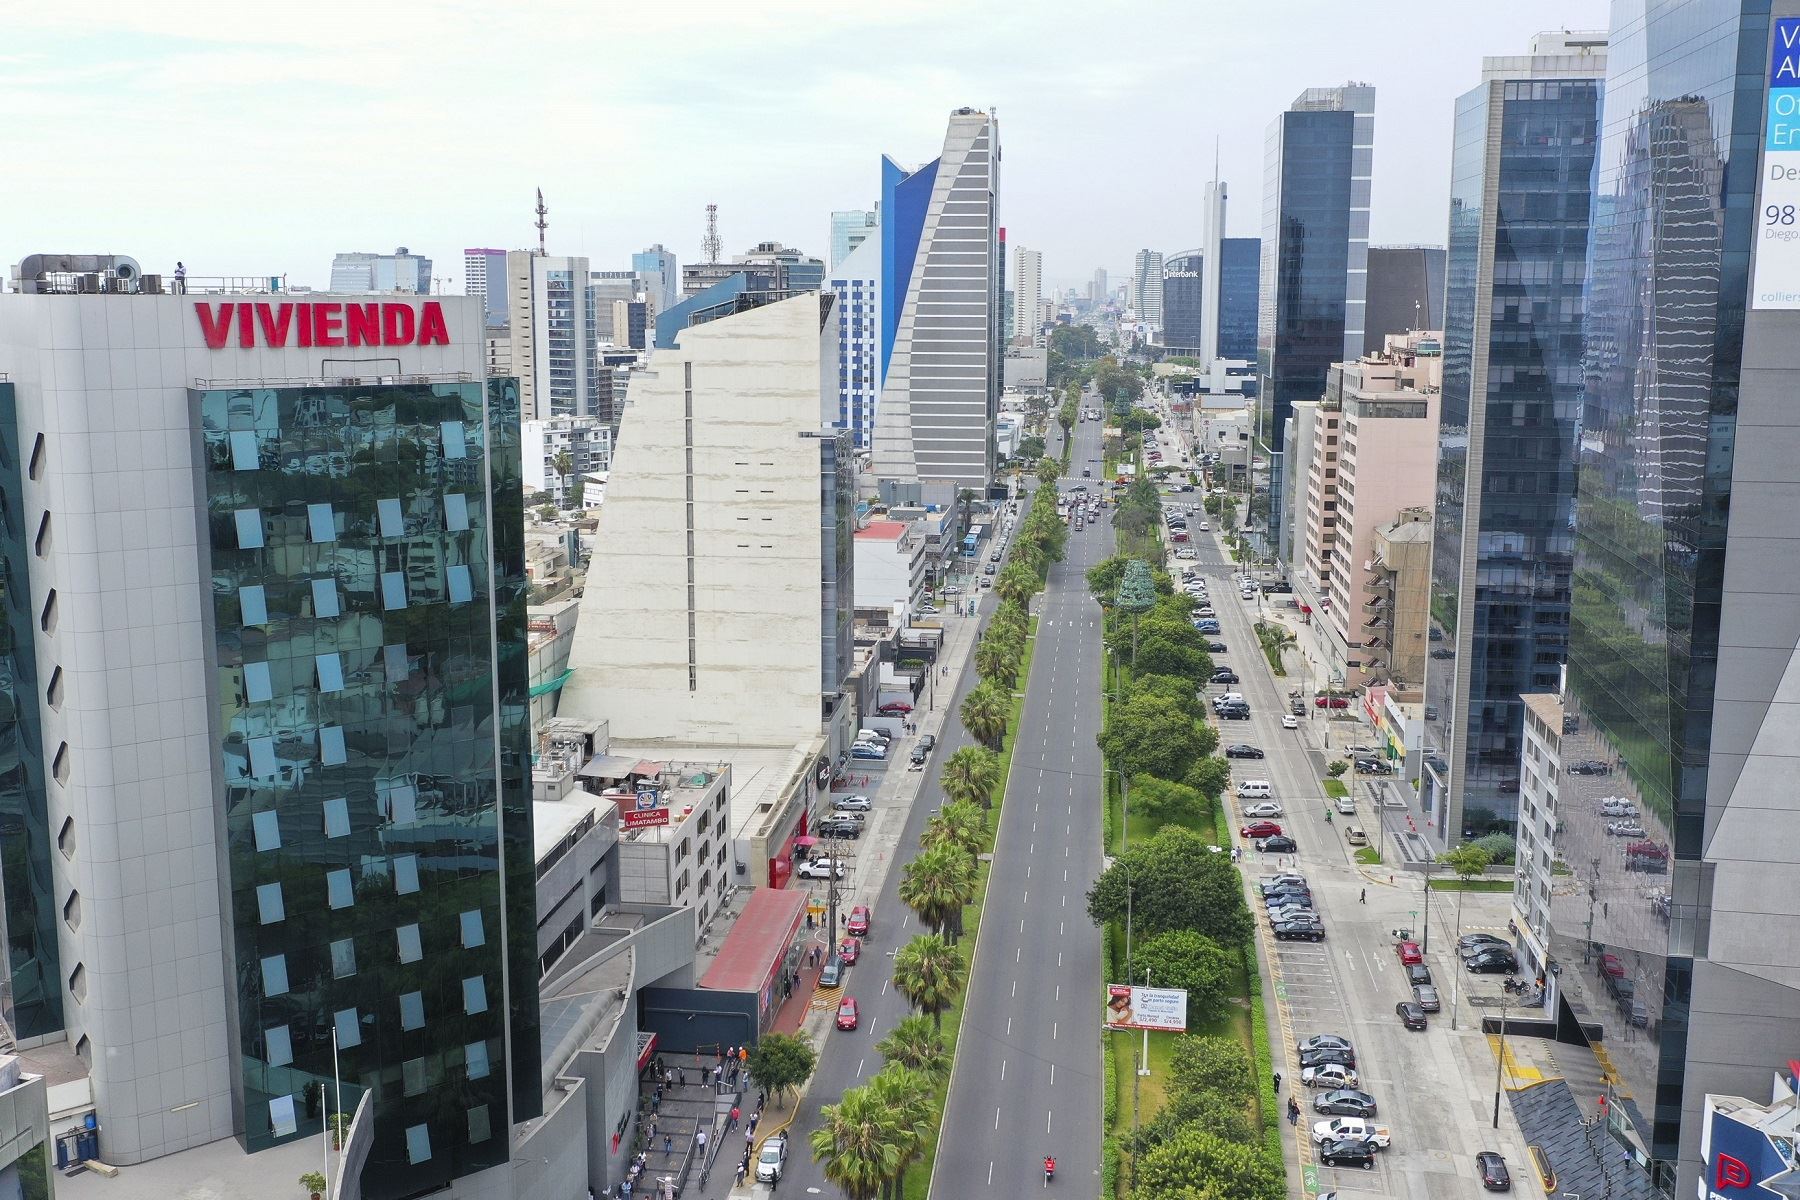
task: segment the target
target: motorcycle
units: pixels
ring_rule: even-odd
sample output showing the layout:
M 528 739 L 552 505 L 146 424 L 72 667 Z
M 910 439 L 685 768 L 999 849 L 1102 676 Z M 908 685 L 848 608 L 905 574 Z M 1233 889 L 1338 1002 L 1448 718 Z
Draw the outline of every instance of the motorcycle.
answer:
M 1047 1157 L 1044 1161 L 1044 1182 L 1047 1187 L 1052 1180 L 1055 1172 L 1055 1160 L 1051 1157 Z

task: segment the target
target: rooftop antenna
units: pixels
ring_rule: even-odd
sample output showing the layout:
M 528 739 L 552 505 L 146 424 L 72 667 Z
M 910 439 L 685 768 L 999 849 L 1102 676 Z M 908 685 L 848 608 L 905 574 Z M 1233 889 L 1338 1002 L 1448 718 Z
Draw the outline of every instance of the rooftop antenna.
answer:
M 716 203 L 709 203 L 706 207 L 707 216 L 706 223 L 706 231 L 702 244 L 704 261 L 712 263 L 720 262 L 722 253 L 722 240 L 718 232 Z
M 539 239 L 538 256 L 542 257 L 547 255 L 546 245 L 547 211 L 542 192 L 541 187 L 536 190 L 536 225 Z

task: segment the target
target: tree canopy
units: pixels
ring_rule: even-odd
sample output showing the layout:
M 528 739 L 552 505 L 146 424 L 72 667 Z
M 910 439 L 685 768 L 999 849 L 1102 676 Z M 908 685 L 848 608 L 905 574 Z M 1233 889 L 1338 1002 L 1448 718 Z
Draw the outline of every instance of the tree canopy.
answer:
M 1184 1126 L 1161 1145 L 1144 1155 L 1137 1163 L 1134 1174 L 1135 1193 L 1160 1197 L 1181 1195 L 1185 1189 L 1197 1189 L 1200 1195 L 1214 1195 L 1239 1200 L 1282 1200 L 1286 1189 L 1283 1173 L 1272 1165 L 1257 1146 L 1234 1143 L 1196 1125 Z
M 1147 967 L 1152 986 L 1185 989 L 1188 993 L 1190 1023 L 1217 1016 L 1235 988 L 1234 967 L 1242 960 L 1204 935 L 1191 930 L 1169 930 L 1139 942 L 1133 950 L 1132 971 L 1134 978 L 1142 978 Z
M 1111 709 L 1098 741 L 1111 766 L 1130 775 L 1149 774 L 1172 780 L 1181 780 L 1190 768 L 1205 752 L 1198 727 L 1190 714 L 1179 702 L 1152 692 L 1135 692 Z
M 800 1036 L 773 1033 L 766 1035 L 751 1049 L 748 1064 L 751 1073 L 772 1095 L 780 1096 L 804 1083 L 811 1075 L 817 1064 L 817 1052 L 810 1042 Z
M 1098 924 L 1125 920 L 1129 902 L 1136 934 L 1145 938 L 1169 930 L 1195 930 L 1226 946 L 1241 946 L 1254 930 L 1243 896 L 1240 875 L 1226 854 L 1213 852 L 1199 835 L 1180 826 L 1166 825 L 1149 839 L 1133 843 L 1101 875 L 1087 894 L 1089 915 Z

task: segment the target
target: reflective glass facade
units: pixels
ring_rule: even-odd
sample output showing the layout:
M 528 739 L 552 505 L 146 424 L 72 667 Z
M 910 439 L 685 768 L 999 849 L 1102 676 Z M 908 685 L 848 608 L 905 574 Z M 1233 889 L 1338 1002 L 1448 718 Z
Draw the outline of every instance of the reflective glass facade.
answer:
M 1582 394 L 1583 296 L 1601 80 L 1589 78 L 1492 81 L 1458 100 L 1454 129 L 1445 351 L 1435 523 L 1432 651 L 1426 688 L 1442 719 L 1429 723 L 1425 797 L 1432 812 L 1445 807 L 1450 838 L 1510 820 L 1516 809 L 1524 710 L 1521 693 L 1556 692 L 1567 651 L 1575 495 L 1574 457 Z
M 855 495 L 854 488 L 854 442 L 849 431 L 820 437 L 821 523 L 821 693 L 828 694 L 838 691 L 849 676 L 853 656 Z
M 1218 320 L 1218 354 L 1224 358 L 1255 362 L 1257 358 L 1257 331 L 1261 260 L 1261 240 L 1257 238 L 1223 238 L 1221 244 L 1220 309 Z
M 334 1033 L 346 1112 L 369 1092 L 376 1123 L 362 1190 L 369 1197 L 411 1196 L 507 1160 L 509 1123 L 538 1111 L 535 944 L 516 385 L 503 381 L 192 391 L 201 422 L 218 662 L 214 696 L 232 908 L 243 1138 L 251 1151 L 320 1130 L 319 1083 L 332 1080 Z
M 1203 254 L 1197 250 L 1172 256 L 1165 262 L 1163 277 L 1163 327 L 1162 342 L 1172 353 L 1198 355 L 1201 346 L 1204 299 Z
M 63 1028 L 61 972 L 50 858 L 53 844 L 46 817 L 45 776 L 40 721 L 41 681 L 37 670 L 29 576 L 28 536 L 21 481 L 30 447 L 20 447 L 13 384 L 0 380 L 0 603 L 0 771 L 0 880 L 3 884 L 10 990 L 4 1013 L 19 1038 L 34 1038 Z
M 1606 1016 L 1609 990 L 1596 967 L 1600 954 L 1614 954 L 1645 1016 L 1640 1032 L 1607 1038 L 1619 1102 L 1665 1191 L 1676 1190 L 1675 1159 L 1682 1159 L 1682 1194 L 1692 1194 L 1699 1148 L 1679 1145 L 1685 1091 L 1691 1116 L 1700 1101 L 1689 1072 L 1787 1051 L 1779 1035 L 1760 1046 L 1747 1021 L 1689 1022 L 1698 959 L 1706 957 L 1713 864 L 1701 861 L 1723 811 L 1708 811 L 1709 773 L 1720 768 L 1714 749 L 1721 615 L 1729 590 L 1726 557 L 1744 350 L 1745 311 L 1768 34 L 1768 0 L 1619 0 L 1614 7 L 1592 234 L 1583 420 L 1580 435 L 1564 763 L 1594 758 L 1612 766 L 1603 791 L 1635 799 L 1648 834 L 1625 851 L 1573 819 L 1557 850 L 1583 884 L 1580 894 L 1553 901 L 1553 949 L 1569 974 L 1582 963 L 1570 1000 Z M 1765 582 L 1747 610 L 1752 623 L 1792 613 L 1791 600 Z M 1792 991 L 1775 1008 L 1740 993 L 1740 1017 L 1796 1009 Z M 1763 878 L 1798 856 L 1764 837 Z M 1562 792 L 1561 809 L 1597 790 L 1585 778 Z M 1747 975 L 1720 982 L 1717 993 L 1757 983 Z M 1780 962 L 1786 948 L 1768 944 L 1758 957 Z M 1690 1060 L 1690 1039 L 1712 1041 Z M 1733 567 L 1755 567 L 1755 550 Z

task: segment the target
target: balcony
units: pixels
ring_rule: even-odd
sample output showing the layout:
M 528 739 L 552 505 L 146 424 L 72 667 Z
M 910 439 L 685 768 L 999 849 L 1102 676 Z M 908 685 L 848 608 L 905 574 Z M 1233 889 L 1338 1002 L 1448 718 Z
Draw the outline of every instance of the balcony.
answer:
M 1379 610 L 1385 606 L 1388 598 L 1379 596 L 1364 603 L 1363 610 L 1372 612 Z
M 1362 628 L 1371 629 L 1382 627 L 1385 623 L 1380 615 L 1376 615 L 1363 623 Z

